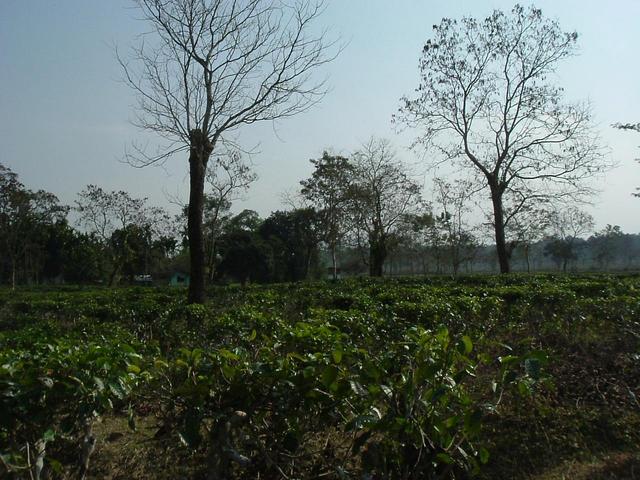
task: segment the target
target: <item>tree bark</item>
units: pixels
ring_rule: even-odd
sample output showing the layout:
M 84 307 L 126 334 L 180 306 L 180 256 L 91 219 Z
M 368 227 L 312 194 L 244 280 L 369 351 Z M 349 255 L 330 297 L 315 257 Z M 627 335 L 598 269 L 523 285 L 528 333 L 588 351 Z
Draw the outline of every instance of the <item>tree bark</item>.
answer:
M 337 268 L 336 251 L 336 247 L 335 243 L 332 243 L 331 246 L 332 266 L 332 278 L 335 282 L 337 279 Z
M 16 261 L 14 260 L 12 260 L 12 269 L 11 274 L 12 282 L 11 280 L 12 290 L 15 290 L 16 286 Z
M 490 180 L 490 186 L 491 198 L 493 206 L 494 219 L 495 237 L 498 260 L 501 274 L 506 274 L 510 272 L 509 257 L 509 253 L 507 247 L 505 238 L 504 215 L 502 200 L 502 191 L 499 185 L 496 184 L 497 182 Z
M 118 273 L 120 269 L 119 265 L 115 265 L 117 266 L 114 266 L 109 276 L 108 285 L 108 287 L 113 287 L 115 284 L 115 280 Z
M 217 248 L 216 241 L 213 235 L 210 239 L 210 246 L 208 254 L 208 281 L 211 282 L 215 279 L 216 269 L 217 252 Z
M 387 250 L 384 238 L 382 237 L 375 237 L 370 239 L 370 259 L 369 263 L 370 269 L 370 276 L 375 277 L 383 277 L 383 268 L 385 260 L 387 256 Z
M 189 158 L 190 174 L 190 191 L 188 211 L 188 239 L 190 255 L 190 278 L 188 294 L 188 303 L 204 304 L 205 300 L 206 273 L 205 244 L 203 231 L 204 187 L 207 162 L 213 150 L 213 146 L 207 137 L 199 129 L 195 129 L 190 132 L 190 154 Z

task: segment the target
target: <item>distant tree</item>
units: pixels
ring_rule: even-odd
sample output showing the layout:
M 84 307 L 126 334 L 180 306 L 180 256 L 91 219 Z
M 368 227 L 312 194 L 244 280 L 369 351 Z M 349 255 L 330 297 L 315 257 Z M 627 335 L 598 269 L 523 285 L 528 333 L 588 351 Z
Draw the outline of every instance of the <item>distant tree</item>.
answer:
M 495 241 L 501 273 L 509 273 L 510 267 L 506 235 L 512 221 L 528 203 L 551 198 L 576 198 L 593 193 L 583 181 L 608 168 L 591 125 L 589 111 L 584 105 L 563 103 L 563 90 L 550 83 L 558 63 L 576 52 L 577 33 L 564 33 L 557 22 L 543 17 L 539 9 L 516 5 L 510 15 L 497 11 L 483 21 L 466 17 L 459 21 L 446 18 L 433 27 L 435 36 L 425 43 L 420 64 L 421 80 L 414 99 L 404 98 L 397 121 L 425 129 L 415 144 L 421 144 L 438 152 L 437 162 L 454 162 L 481 175 L 491 200 Z M 509 213 L 505 212 L 505 197 L 510 195 L 520 200 Z
M 228 134 L 241 126 L 263 121 L 289 117 L 306 110 L 321 99 L 325 91 L 322 81 L 313 82 L 312 74 L 334 57 L 332 43 L 328 43 L 322 30 L 315 30 L 313 24 L 322 11 L 322 3 L 313 1 L 289 2 L 282 0 L 138 0 L 142 17 L 151 27 L 152 40 L 147 33 L 132 55 L 133 65 L 120 58 L 126 81 L 139 97 L 137 125 L 160 135 L 169 141 L 169 146 L 157 155 L 150 156 L 138 150 L 130 157 L 133 162 L 144 165 L 164 160 L 176 152 L 189 151 L 190 189 L 188 216 L 188 236 L 191 261 L 191 278 L 188 296 L 189 303 L 203 303 L 205 299 L 205 239 L 202 226 L 204 203 L 205 175 L 210 157 L 223 143 L 232 141 Z
M 442 242 L 446 247 L 454 277 L 458 273 L 460 266 L 474 258 L 477 247 L 477 242 L 471 228 L 466 222 L 466 216 L 470 211 L 470 201 L 473 190 L 471 182 L 463 180 L 457 180 L 453 184 L 437 177 L 434 181 L 435 191 L 435 205 L 439 212 L 436 216 L 436 224 L 440 230 Z
M 230 218 L 229 220 L 225 225 L 225 233 L 232 233 L 241 231 L 244 232 L 257 232 L 263 221 L 257 212 L 253 210 L 245 209 L 238 214 Z
M 382 276 L 384 263 L 389 252 L 390 242 L 396 229 L 400 224 L 406 214 L 416 210 L 420 204 L 420 186 L 410 178 L 407 167 L 398 161 L 389 141 L 384 139 L 372 139 L 352 156 L 353 180 L 350 190 L 350 213 L 356 236 L 359 240 L 364 237 L 369 253 L 368 263 L 371 276 Z
M 263 240 L 270 246 L 273 260 L 273 280 L 278 281 L 299 281 L 309 278 L 317 268 L 318 262 L 318 247 L 321 240 L 320 225 L 320 219 L 315 211 L 310 208 L 273 212 L 261 225 L 258 231 Z
M 550 216 L 550 229 L 553 235 L 545 247 L 545 254 L 549 256 L 562 266 L 563 273 L 567 271 L 567 267 L 570 261 L 576 260 L 578 254 L 577 247 L 582 241 L 581 237 L 589 233 L 593 228 L 594 223 L 591 215 L 575 207 L 571 207 L 567 209 L 552 212 Z
M 115 230 L 111 236 L 109 245 L 115 255 L 119 260 L 121 265 L 120 272 L 127 278 L 129 282 L 133 282 L 135 276 L 142 274 L 150 274 L 156 262 L 159 258 L 164 258 L 165 253 L 171 253 L 165 249 L 171 248 L 171 239 L 163 237 L 154 238 L 153 231 L 149 224 L 143 225 L 129 224 L 122 229 Z
M 18 270 L 22 267 L 25 277 L 35 277 L 36 282 L 45 256 L 45 245 L 49 228 L 57 222 L 64 222 L 68 211 L 67 207 L 60 205 L 59 201 L 56 196 L 43 190 L 33 191 L 26 188 L 19 180 L 17 174 L 7 167 L 0 163 L 0 239 L 2 262 L 8 265 L 11 286 L 16 287 Z
M 94 185 L 88 185 L 83 191 L 79 193 L 76 202 L 76 210 L 79 216 L 77 221 L 87 232 L 100 240 L 105 252 L 110 258 L 111 268 L 108 283 L 112 287 L 127 264 L 133 260 L 131 250 L 136 242 L 139 247 L 146 242 L 146 249 L 150 248 L 151 242 L 156 239 L 172 236 L 170 217 L 162 208 L 148 206 L 145 198 L 135 198 L 123 191 L 106 191 Z M 148 235 L 148 241 L 142 241 L 140 236 Z
M 429 207 L 425 205 L 423 212 L 405 214 L 402 224 L 405 225 L 401 234 L 402 238 L 401 244 L 405 248 L 412 258 L 412 266 L 415 259 L 419 263 L 421 273 L 425 275 L 428 271 L 428 261 L 429 251 L 431 244 L 429 240 L 432 231 L 435 227 L 435 219 Z M 437 267 L 439 270 L 439 263 Z
M 619 226 L 607 224 L 605 228 L 595 233 L 589 240 L 594 259 L 596 260 L 600 269 L 608 269 L 611 261 L 615 259 L 619 252 L 624 234 Z
M 221 258 L 217 271 L 217 278 L 229 278 L 239 282 L 244 285 L 252 281 L 265 282 L 270 279 L 272 267 L 270 246 L 263 239 L 258 232 L 262 221 L 257 213 L 251 210 L 244 210 L 240 213 L 232 217 L 226 222 L 223 234 L 219 238 L 219 250 Z
M 205 248 L 208 271 L 208 280 L 213 280 L 215 276 L 216 263 L 218 259 L 218 240 L 223 231 L 225 222 L 229 220 L 232 203 L 240 198 L 257 178 L 257 176 L 243 159 L 239 152 L 231 151 L 224 155 L 215 157 L 212 163 L 208 164 L 206 177 L 209 193 L 205 193 L 203 213 L 203 226 L 205 237 Z
M 520 249 L 525 260 L 527 272 L 531 272 L 531 247 L 544 238 L 548 233 L 550 226 L 550 213 L 546 208 L 532 205 L 524 205 L 517 216 L 514 216 L 509 233 L 507 237 L 509 247 L 510 258 L 514 249 Z
M 100 281 L 104 276 L 107 269 L 106 261 L 102 244 L 96 236 L 71 230 L 71 234 L 64 242 L 64 267 L 63 272 L 65 281 L 76 283 L 95 283 Z
M 349 160 L 345 157 L 331 155 L 324 151 L 322 158 L 310 161 L 314 166 L 314 171 L 309 179 L 301 181 L 302 188 L 300 193 L 310 206 L 317 209 L 318 215 L 321 240 L 326 243 L 331 254 L 333 279 L 337 279 L 337 249 L 348 228 L 347 219 L 350 186 L 353 179 L 353 167 Z

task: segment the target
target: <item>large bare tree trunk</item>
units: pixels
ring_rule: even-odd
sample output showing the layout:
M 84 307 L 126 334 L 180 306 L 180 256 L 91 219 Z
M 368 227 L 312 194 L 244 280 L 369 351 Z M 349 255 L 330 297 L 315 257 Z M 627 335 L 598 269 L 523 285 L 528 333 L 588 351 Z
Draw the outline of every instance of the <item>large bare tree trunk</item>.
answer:
M 383 277 L 383 268 L 387 255 L 387 250 L 384 238 L 375 237 L 370 240 L 370 257 L 369 261 L 370 271 L 370 276 L 375 277 Z
M 507 247 L 505 238 L 504 217 L 502 198 L 502 193 L 499 186 L 493 185 L 491 181 L 490 182 L 491 199 L 493 206 L 494 219 L 495 237 L 497 253 L 500 269 L 500 273 L 505 274 L 510 273 L 509 254 Z
M 205 248 L 203 229 L 204 187 L 207 162 L 213 149 L 212 144 L 200 130 L 195 129 L 190 132 L 191 141 L 189 162 L 190 168 L 190 193 L 188 211 L 188 239 L 190 255 L 190 279 L 188 295 L 188 303 L 197 303 L 201 304 L 205 302 L 206 269 Z

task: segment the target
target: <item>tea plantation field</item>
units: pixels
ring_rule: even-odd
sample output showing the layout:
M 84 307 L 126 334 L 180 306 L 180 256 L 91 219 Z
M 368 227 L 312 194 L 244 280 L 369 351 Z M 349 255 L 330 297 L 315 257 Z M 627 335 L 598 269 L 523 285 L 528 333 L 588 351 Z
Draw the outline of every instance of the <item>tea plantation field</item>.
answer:
M 481 478 L 583 479 L 638 478 L 640 467 L 640 276 L 538 276 L 391 279 L 211 288 L 207 306 L 186 305 L 181 289 L 64 287 L 0 291 L 0 478 L 243 479 L 422 479 Z

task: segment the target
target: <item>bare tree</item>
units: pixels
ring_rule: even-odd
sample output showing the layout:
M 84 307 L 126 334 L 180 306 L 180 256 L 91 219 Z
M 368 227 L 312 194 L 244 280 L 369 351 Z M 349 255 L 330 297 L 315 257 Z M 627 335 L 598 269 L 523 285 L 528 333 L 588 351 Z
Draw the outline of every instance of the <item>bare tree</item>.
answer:
M 501 272 L 507 273 L 510 269 L 505 232 L 524 206 L 541 199 L 558 198 L 584 198 L 594 192 L 584 181 L 609 167 L 591 126 L 589 109 L 586 105 L 563 103 L 563 90 L 549 81 L 558 63 L 575 54 L 577 33 L 564 33 L 556 21 L 545 19 L 540 10 L 516 5 L 510 15 L 497 11 L 483 21 L 465 17 L 460 21 L 445 19 L 434 27 L 434 38 L 425 42 L 420 63 L 421 80 L 414 99 L 404 98 L 397 121 L 425 130 L 416 142 L 439 152 L 438 161 L 453 162 L 476 171 L 483 179 L 491 200 L 495 240 Z M 518 200 L 507 215 L 504 206 L 504 198 L 510 195 Z
M 387 257 L 395 230 L 404 219 L 406 214 L 416 209 L 420 203 L 420 186 L 410 178 L 405 165 L 398 161 L 388 140 L 371 138 L 359 151 L 354 154 L 352 159 L 354 176 L 351 187 L 351 206 L 352 224 L 358 239 L 365 237 L 369 251 L 369 267 L 371 276 L 382 276 L 384 263 Z
M 531 272 L 531 254 L 532 246 L 537 242 L 541 240 L 547 235 L 550 225 L 551 213 L 544 206 L 524 205 L 520 210 L 518 215 L 514 217 L 507 238 L 509 247 L 510 257 L 515 249 L 520 249 L 525 261 L 527 272 Z
M 569 261 L 577 259 L 577 246 L 582 237 L 593 231 L 594 224 L 593 217 L 588 213 L 576 207 L 569 207 L 569 208 L 551 212 L 549 218 L 550 229 L 553 235 L 549 242 L 545 248 L 545 253 L 555 259 L 562 268 L 563 272 L 566 272 Z
M 440 210 L 436 216 L 436 224 L 439 228 L 441 236 L 441 241 L 445 244 L 454 276 L 458 274 L 460 266 L 474 258 L 477 248 L 477 241 L 472 231 L 472 227 L 467 224 L 466 217 L 470 211 L 470 202 L 473 191 L 473 186 L 471 182 L 463 180 L 458 180 L 453 183 L 446 182 L 443 178 L 434 178 L 435 192 L 435 203 Z
M 178 152 L 189 152 L 190 187 L 188 223 L 191 275 L 188 300 L 192 303 L 203 303 L 205 299 L 205 242 L 202 226 L 205 178 L 209 158 L 222 144 L 232 142 L 230 133 L 244 125 L 291 116 L 306 110 L 320 100 L 325 93 L 324 80 L 317 81 L 312 77 L 316 70 L 335 56 L 335 43 L 327 42 L 326 31 L 314 32 L 314 22 L 323 11 L 322 0 L 306 0 L 291 2 L 278 0 L 136 0 L 144 18 L 153 29 L 133 51 L 130 62 L 119 57 L 128 84 L 137 94 L 138 100 L 136 125 L 165 137 L 169 144 L 156 155 L 149 155 L 141 149 L 135 149 L 129 156 L 130 162 L 142 166 L 164 160 Z

